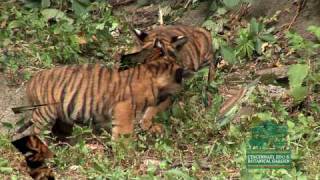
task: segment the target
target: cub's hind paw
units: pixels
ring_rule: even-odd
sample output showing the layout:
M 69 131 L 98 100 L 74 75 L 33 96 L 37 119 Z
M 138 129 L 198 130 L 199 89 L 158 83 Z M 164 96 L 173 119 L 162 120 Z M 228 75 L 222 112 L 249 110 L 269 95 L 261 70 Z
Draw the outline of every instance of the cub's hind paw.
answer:
M 55 180 L 54 173 L 52 169 L 48 167 L 41 167 L 31 170 L 30 175 L 34 180 Z

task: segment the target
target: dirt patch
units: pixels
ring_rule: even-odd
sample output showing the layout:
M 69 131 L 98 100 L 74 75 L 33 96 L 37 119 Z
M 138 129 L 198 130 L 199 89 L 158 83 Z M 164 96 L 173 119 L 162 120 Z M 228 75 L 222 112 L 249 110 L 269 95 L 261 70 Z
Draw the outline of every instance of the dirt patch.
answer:
M 147 29 L 152 28 L 152 26 L 159 25 L 159 6 L 163 10 L 164 16 L 164 25 L 173 24 L 180 24 L 187 25 L 200 26 L 205 20 L 209 13 L 210 1 L 200 1 L 196 7 L 192 7 L 191 3 L 186 4 L 186 2 L 177 0 L 178 1 L 164 1 L 160 3 L 156 1 L 142 4 L 138 1 L 137 2 L 121 6 L 117 6 L 112 10 L 116 16 L 121 16 L 129 24 L 136 28 Z M 171 14 L 174 12 L 180 12 L 175 14 Z
M 270 17 L 274 15 L 277 11 L 281 11 L 280 12 L 277 25 L 278 28 L 282 27 L 286 28 L 292 23 L 291 29 L 296 31 L 304 37 L 308 39 L 312 39 L 314 37 L 310 33 L 306 31 L 306 28 L 311 25 L 320 25 L 320 0 L 299 0 L 295 1 L 281 0 L 255 0 L 252 4 L 248 14 L 247 15 L 248 18 L 255 17 L 261 17 L 266 16 Z
M 17 121 L 17 120 L 21 118 L 21 115 L 15 115 L 11 110 L 11 108 L 17 106 L 21 106 L 25 101 L 25 89 L 24 85 L 22 85 L 15 87 L 9 87 L 7 81 L 5 77 L 1 72 L 0 75 L 0 124 L 0 132 L 2 132 L 6 129 L 2 126 L 2 122 L 8 122 L 12 123 Z

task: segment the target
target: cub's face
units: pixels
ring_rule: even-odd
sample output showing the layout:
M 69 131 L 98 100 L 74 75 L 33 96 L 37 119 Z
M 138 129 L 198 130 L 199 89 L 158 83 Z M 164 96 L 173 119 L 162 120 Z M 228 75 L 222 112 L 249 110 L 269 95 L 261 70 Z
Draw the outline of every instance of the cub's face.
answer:
M 168 42 L 157 39 L 152 40 L 154 41 L 149 41 L 144 44 L 140 47 L 136 48 L 129 53 L 121 56 L 121 58 L 120 62 L 121 66 L 126 68 L 133 67 L 138 64 L 143 64 L 151 62 L 160 57 L 165 58 L 175 63 L 178 63 L 183 61 L 179 59 L 178 58 L 178 54 L 184 45 L 188 42 L 188 38 L 183 36 L 179 36 L 177 37 L 173 37 L 171 42 L 170 43 L 166 43 Z
M 173 94 L 182 89 L 182 83 L 183 79 L 187 78 L 192 75 L 192 72 L 186 69 L 181 68 L 179 65 L 175 64 L 174 64 L 170 72 L 168 68 L 168 71 L 163 73 L 159 76 L 157 77 L 155 81 L 156 85 L 160 91 L 163 91 L 167 93 L 165 94 Z
M 163 50 L 166 54 L 175 58 L 178 57 L 178 53 L 182 48 L 188 41 L 188 38 L 184 36 L 163 36 L 159 37 L 156 32 L 146 32 L 136 29 L 133 30 L 133 31 L 138 40 L 139 47 L 135 47 L 135 51 L 143 51 L 141 50 L 153 48 L 157 40 L 161 41 L 163 45 Z

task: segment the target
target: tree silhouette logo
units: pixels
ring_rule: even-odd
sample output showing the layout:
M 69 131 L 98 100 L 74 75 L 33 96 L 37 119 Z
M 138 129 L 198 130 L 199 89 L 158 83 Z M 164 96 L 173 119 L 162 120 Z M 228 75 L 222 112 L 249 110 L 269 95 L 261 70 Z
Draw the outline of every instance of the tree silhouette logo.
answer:
M 287 142 L 288 129 L 287 126 L 279 125 L 273 121 L 269 120 L 261 123 L 251 129 L 251 137 L 247 144 L 247 153 L 246 151 L 247 159 L 246 164 L 248 169 L 265 168 L 291 168 L 291 152 Z

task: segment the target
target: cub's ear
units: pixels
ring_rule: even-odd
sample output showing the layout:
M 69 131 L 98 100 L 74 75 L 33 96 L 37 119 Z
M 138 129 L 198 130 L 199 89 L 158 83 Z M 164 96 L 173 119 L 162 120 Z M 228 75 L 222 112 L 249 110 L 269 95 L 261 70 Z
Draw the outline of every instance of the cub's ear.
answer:
M 136 36 L 139 40 L 143 42 L 148 35 L 148 33 L 138 29 L 133 29 L 133 31 Z
M 183 78 L 188 78 L 192 76 L 193 76 L 194 72 L 187 69 L 179 68 L 176 70 L 175 79 L 177 83 L 181 83 Z
M 188 38 L 184 36 L 174 36 L 176 37 L 172 37 L 171 41 L 172 45 L 175 49 L 179 50 L 188 42 Z

